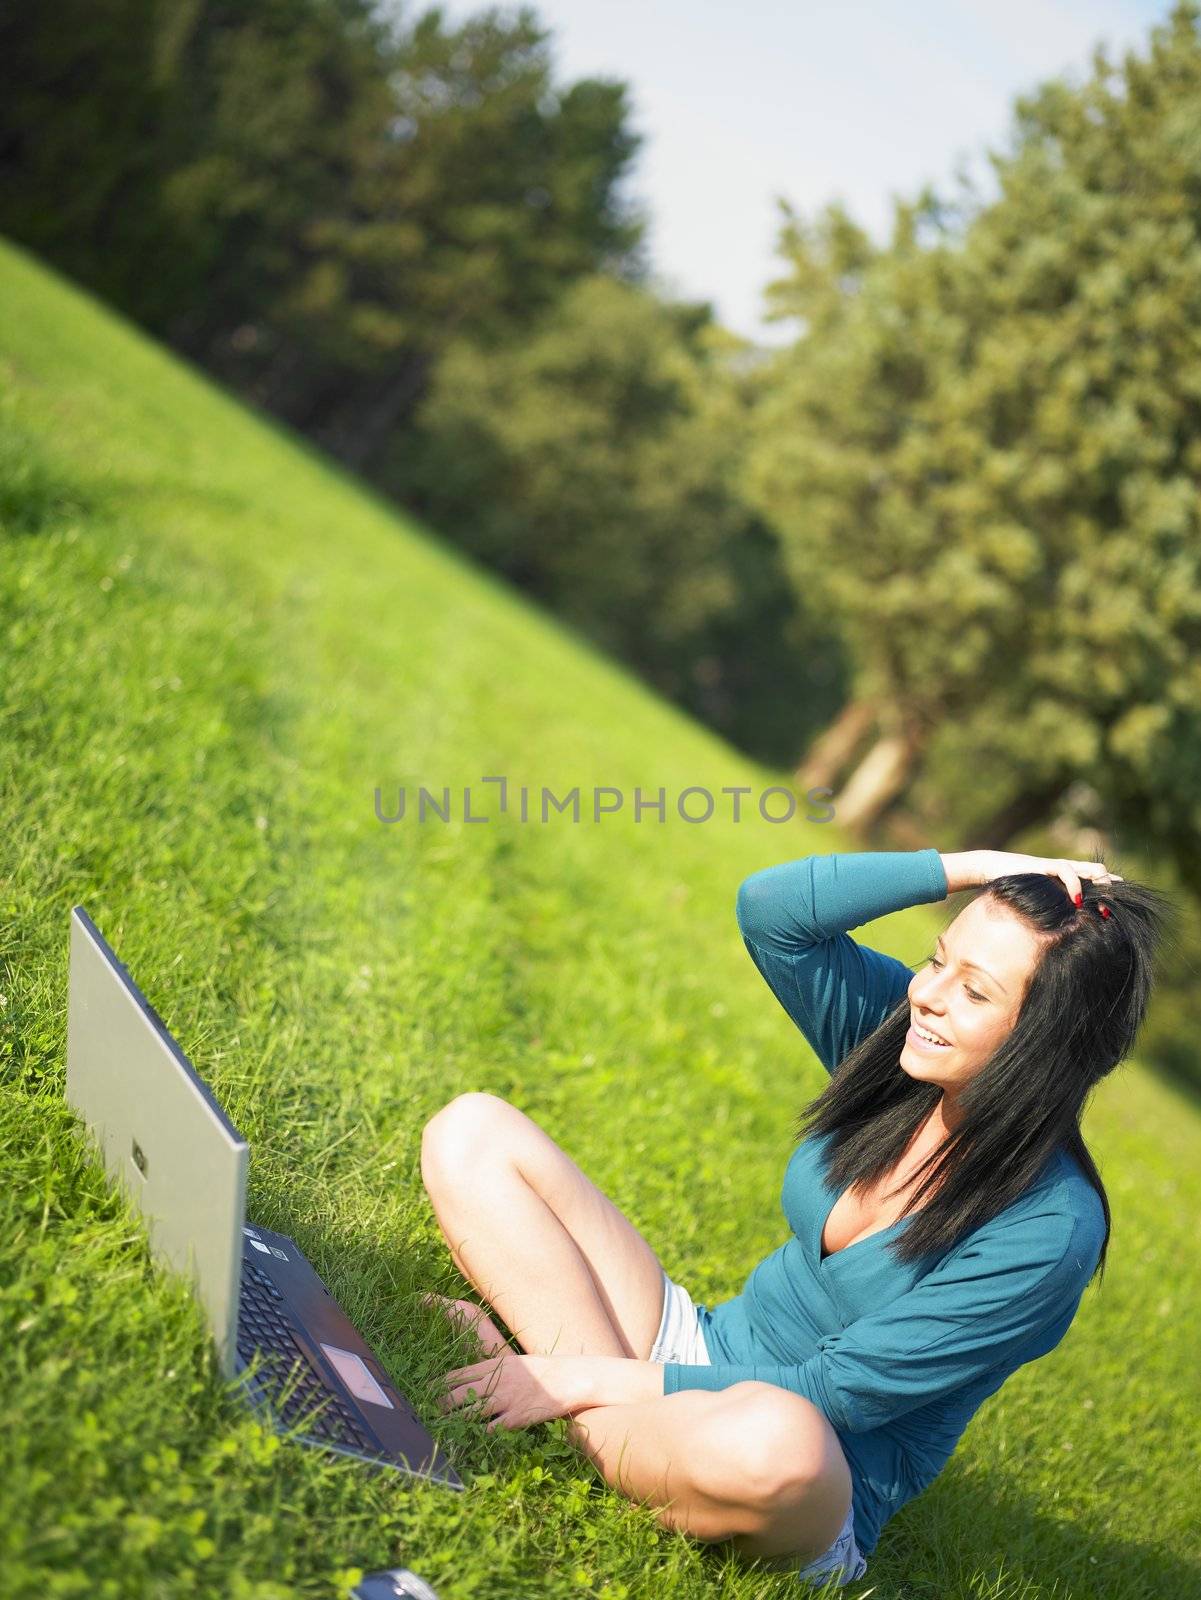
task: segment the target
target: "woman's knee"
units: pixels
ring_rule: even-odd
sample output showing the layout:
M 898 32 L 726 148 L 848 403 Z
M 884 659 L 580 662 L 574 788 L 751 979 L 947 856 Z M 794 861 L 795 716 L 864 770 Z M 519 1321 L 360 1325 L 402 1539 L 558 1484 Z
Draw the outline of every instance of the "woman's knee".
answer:
M 709 1424 L 714 1436 L 705 1457 L 714 1464 L 724 1496 L 768 1514 L 809 1494 L 838 1471 L 838 1463 L 832 1461 L 824 1430 L 829 1426 L 809 1401 L 777 1386 L 757 1381 L 744 1381 L 725 1389 L 726 1404 L 716 1410 Z M 849 1472 L 841 1460 L 849 1499 Z
M 423 1180 L 427 1187 L 441 1177 L 468 1170 L 486 1154 L 494 1154 L 501 1146 L 503 1120 L 514 1108 L 501 1097 L 480 1090 L 460 1093 L 432 1116 L 422 1129 L 421 1164 Z

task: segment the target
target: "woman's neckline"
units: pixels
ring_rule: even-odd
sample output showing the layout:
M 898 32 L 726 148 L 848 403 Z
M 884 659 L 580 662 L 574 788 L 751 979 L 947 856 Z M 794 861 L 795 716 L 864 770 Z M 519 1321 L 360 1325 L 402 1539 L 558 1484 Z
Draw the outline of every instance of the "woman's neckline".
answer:
M 825 1228 L 838 1202 L 842 1197 L 841 1193 L 836 1195 L 829 1209 L 821 1220 L 817 1236 L 818 1266 L 823 1266 L 833 1259 L 886 1234 L 909 1220 L 909 1215 L 898 1218 L 883 1227 L 862 1235 L 835 1250 L 825 1251 L 823 1244 Z
M 820 1269 L 830 1261 L 861 1245 L 888 1234 L 910 1219 L 915 1213 L 911 1212 L 865 1234 L 860 1235 L 837 1249 L 830 1251 L 824 1249 L 824 1234 L 831 1217 L 838 1204 L 853 1184 L 836 1193 L 826 1183 L 820 1159 L 818 1165 L 818 1175 L 825 1193 L 834 1196 L 819 1223 L 817 1234 L 817 1262 Z

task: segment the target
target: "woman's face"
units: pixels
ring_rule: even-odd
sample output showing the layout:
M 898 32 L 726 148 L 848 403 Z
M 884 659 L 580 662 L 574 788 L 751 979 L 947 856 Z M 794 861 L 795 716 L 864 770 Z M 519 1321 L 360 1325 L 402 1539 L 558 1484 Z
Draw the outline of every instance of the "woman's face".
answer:
M 916 972 L 909 985 L 910 1026 L 899 1060 L 903 1069 L 913 1077 L 942 1086 L 951 1095 L 973 1077 L 1012 1029 L 1029 979 L 1037 962 L 1041 943 L 1035 934 L 992 897 L 982 894 L 965 907 L 936 945 L 933 957 Z M 947 1042 L 941 1045 L 929 1044 L 916 1034 L 915 1025 Z

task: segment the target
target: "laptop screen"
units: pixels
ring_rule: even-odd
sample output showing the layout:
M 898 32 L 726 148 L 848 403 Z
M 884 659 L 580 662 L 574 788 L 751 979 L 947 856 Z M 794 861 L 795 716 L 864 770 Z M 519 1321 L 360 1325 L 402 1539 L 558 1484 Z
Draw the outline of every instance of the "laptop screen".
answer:
M 76 905 L 71 912 L 70 939 L 66 1097 L 93 1134 L 110 1177 L 144 1217 L 154 1257 L 193 1282 L 211 1328 L 224 1375 L 233 1377 L 249 1148 L 83 908 Z

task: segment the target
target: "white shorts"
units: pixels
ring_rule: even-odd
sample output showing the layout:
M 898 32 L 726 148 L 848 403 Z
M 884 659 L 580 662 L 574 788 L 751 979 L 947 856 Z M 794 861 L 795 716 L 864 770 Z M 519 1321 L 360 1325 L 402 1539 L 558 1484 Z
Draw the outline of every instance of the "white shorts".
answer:
M 696 1306 L 687 1290 L 671 1280 L 664 1269 L 664 1295 L 660 1326 L 648 1358 L 653 1362 L 693 1365 L 712 1365 L 700 1326 Z
M 649 1356 L 652 1362 L 703 1365 L 712 1364 L 700 1325 L 696 1306 L 687 1290 L 672 1280 L 664 1270 L 664 1296 L 660 1325 Z M 857 1580 L 866 1572 L 867 1562 L 856 1545 L 853 1526 L 853 1508 L 849 1508 L 843 1526 L 835 1540 L 827 1550 L 797 1571 L 797 1577 L 822 1582 L 832 1575 L 838 1576 L 841 1586 Z

